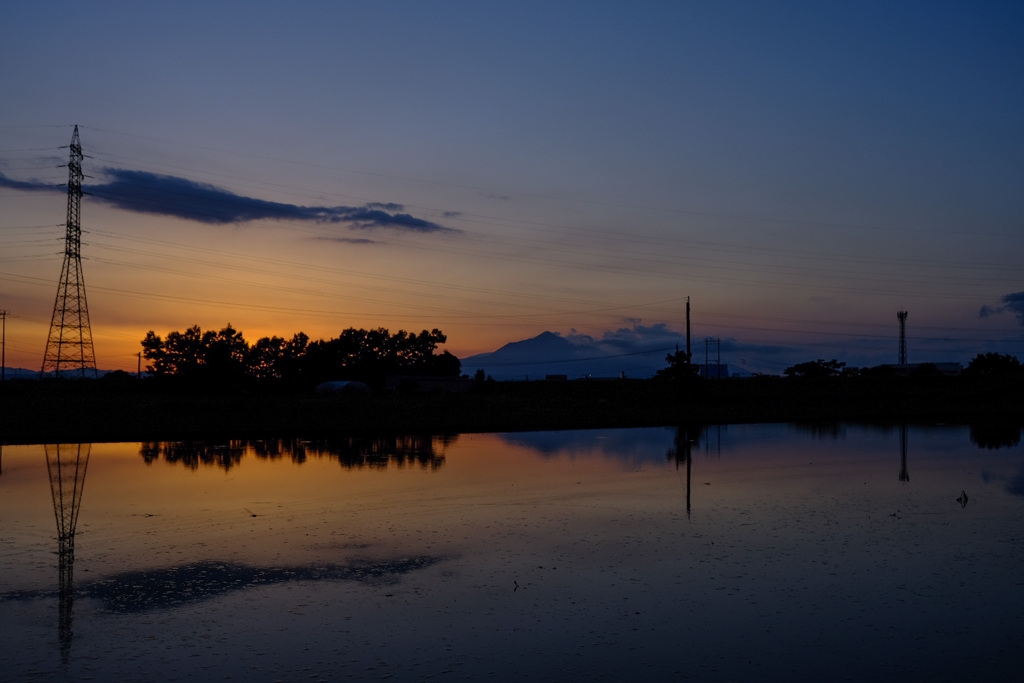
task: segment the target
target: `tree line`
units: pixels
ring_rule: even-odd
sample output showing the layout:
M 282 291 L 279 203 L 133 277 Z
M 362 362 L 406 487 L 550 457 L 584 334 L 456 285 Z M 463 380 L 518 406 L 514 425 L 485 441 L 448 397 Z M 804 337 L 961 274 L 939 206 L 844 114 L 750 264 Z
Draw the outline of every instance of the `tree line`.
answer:
M 1024 365 L 1013 355 L 996 353 L 978 353 L 963 370 L 963 375 L 967 377 L 1011 380 L 1024 378 Z M 846 363 L 833 359 L 829 361 L 820 359 L 793 365 L 785 369 L 784 374 L 788 377 L 835 377 L 858 374 L 863 375 L 882 376 L 893 375 L 895 366 L 883 366 L 853 370 L 846 368 Z M 929 363 L 922 363 L 913 365 L 912 376 L 923 378 L 940 374 L 936 365 Z
M 461 370 L 461 362 L 447 350 L 437 354 L 437 346 L 446 342 L 447 336 L 438 329 L 413 334 L 402 330 L 393 334 L 383 327 L 371 330 L 347 328 L 336 338 L 312 340 L 301 331 L 288 339 L 276 336 L 261 338 L 251 345 L 229 323 L 219 331 L 205 330 L 194 324 L 183 332 L 173 331 L 162 337 L 151 330 L 141 342 L 149 374 L 157 378 L 176 378 L 207 383 L 232 383 L 255 381 L 308 386 L 331 380 L 360 381 L 378 389 L 389 374 L 458 376 Z

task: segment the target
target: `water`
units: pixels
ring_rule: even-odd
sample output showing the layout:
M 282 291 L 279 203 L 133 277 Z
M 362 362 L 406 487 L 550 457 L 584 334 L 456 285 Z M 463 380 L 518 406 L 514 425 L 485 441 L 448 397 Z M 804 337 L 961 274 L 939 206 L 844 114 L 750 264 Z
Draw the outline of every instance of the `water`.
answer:
M 1019 430 L 992 434 L 955 427 L 879 428 L 849 425 L 810 429 L 789 425 L 739 425 L 693 430 L 645 429 L 489 434 L 328 442 L 137 443 L 3 446 L 0 478 L 0 680 L 303 680 L 524 680 L 951 680 L 1017 680 L 1024 661 L 1024 457 Z

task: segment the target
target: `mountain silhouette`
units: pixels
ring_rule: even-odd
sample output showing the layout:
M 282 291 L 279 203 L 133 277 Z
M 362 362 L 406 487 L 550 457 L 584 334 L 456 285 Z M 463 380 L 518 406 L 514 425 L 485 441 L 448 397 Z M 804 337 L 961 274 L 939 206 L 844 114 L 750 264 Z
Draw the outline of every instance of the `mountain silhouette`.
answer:
M 610 348 L 587 337 L 571 340 L 546 330 L 535 337 L 506 344 L 493 352 L 478 354 L 461 359 L 464 372 L 471 374 L 480 369 L 497 380 L 543 379 L 546 375 L 565 375 L 569 378 L 597 377 L 618 377 L 623 374 L 629 377 L 649 377 L 666 365 L 664 348 L 638 351 Z

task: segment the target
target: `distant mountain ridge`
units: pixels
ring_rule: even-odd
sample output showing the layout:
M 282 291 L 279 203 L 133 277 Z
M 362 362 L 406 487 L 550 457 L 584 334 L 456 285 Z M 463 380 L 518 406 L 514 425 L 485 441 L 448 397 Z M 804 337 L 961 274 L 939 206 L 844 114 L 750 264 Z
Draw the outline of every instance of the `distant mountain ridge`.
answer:
M 34 380 L 40 378 L 40 370 L 34 369 L 4 367 L 4 377 L 6 380 L 19 379 L 19 380 L 30 379 Z M 115 371 L 98 369 L 97 372 L 97 377 L 103 377 Z M 45 377 L 52 377 L 52 371 L 45 373 Z M 92 377 L 91 372 L 87 376 Z M 132 372 L 128 374 L 136 374 Z
M 571 340 L 546 330 L 535 337 L 508 343 L 493 352 L 478 354 L 461 359 L 463 372 L 471 375 L 480 369 L 497 380 L 542 379 L 548 375 L 565 375 L 569 378 L 622 376 L 640 378 L 650 377 L 667 365 L 665 358 L 675 347 L 664 346 L 665 340 L 660 338 L 657 348 L 631 349 L 625 346 L 609 348 L 613 344 L 582 337 Z
M 31 370 L 23 368 L 4 367 L 4 379 L 36 379 L 39 375 L 39 370 Z

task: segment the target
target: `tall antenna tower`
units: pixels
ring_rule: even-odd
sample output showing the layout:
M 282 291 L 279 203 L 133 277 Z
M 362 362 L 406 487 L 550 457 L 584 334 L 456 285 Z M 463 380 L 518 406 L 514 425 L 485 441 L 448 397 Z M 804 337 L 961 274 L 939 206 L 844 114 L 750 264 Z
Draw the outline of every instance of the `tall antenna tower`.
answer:
M 899 354 L 898 365 L 907 365 L 905 325 L 908 314 L 906 311 L 899 311 L 897 315 L 899 322 L 900 329 L 899 344 Z
M 90 370 L 93 377 L 97 375 L 81 260 L 81 238 L 80 209 L 83 176 L 82 167 L 83 155 L 76 124 L 70 146 L 67 216 L 65 250 L 62 271 L 54 306 L 41 375 L 51 372 L 56 376 L 77 376 L 85 378 Z

